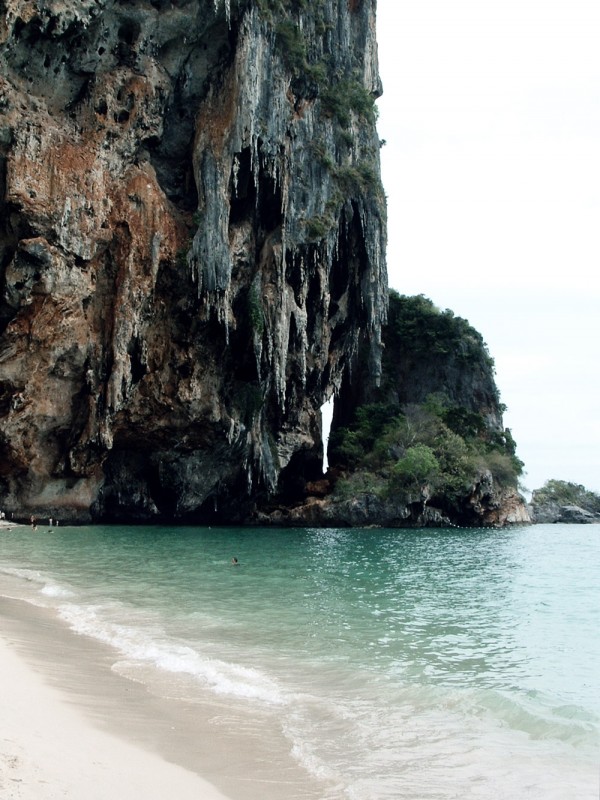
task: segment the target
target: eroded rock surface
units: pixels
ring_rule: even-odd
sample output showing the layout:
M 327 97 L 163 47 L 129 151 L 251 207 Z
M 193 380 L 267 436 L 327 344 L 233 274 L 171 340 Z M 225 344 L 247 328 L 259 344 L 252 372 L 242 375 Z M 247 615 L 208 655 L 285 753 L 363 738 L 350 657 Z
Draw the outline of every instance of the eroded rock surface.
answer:
M 554 523 L 577 524 L 581 524 L 600 523 L 600 514 L 580 507 L 575 505 L 561 505 L 554 503 L 543 502 L 535 503 L 535 493 L 534 491 L 533 501 L 530 507 L 532 518 L 535 523 L 542 524 Z
M 368 343 L 373 373 L 378 370 L 381 326 L 386 314 L 385 219 L 373 101 L 380 92 L 376 54 L 374 0 L 313 2 L 222 2 L 210 0 L 5 0 L 0 6 L 0 505 L 9 512 L 78 519 L 239 521 L 269 496 L 292 497 L 297 481 L 318 477 L 322 453 L 319 408 L 348 374 L 359 349 Z

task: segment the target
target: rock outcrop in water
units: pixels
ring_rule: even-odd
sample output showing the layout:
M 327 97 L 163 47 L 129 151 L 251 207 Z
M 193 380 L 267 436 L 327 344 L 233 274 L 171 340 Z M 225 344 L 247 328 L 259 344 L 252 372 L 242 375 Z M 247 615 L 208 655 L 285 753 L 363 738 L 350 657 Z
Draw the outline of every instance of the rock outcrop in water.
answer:
M 379 150 L 373 102 L 380 92 L 375 41 L 375 0 L 255 0 L 4 0 L 0 5 L 0 505 L 8 511 L 78 520 L 244 520 L 253 507 L 276 495 L 283 503 L 295 496 L 297 484 L 319 476 L 322 454 L 320 407 L 347 379 L 360 350 L 367 349 L 371 375 L 378 374 L 380 331 L 386 315 L 385 206 L 379 178 Z
M 582 485 L 554 479 L 546 482 L 542 488 L 533 491 L 530 506 L 530 512 L 534 523 L 552 523 L 585 524 L 600 522 L 600 495 L 587 489 Z
M 503 426 L 503 409 L 494 377 L 494 365 L 480 334 L 465 321 L 450 311 L 441 312 L 426 297 L 402 297 L 392 291 L 389 308 L 389 320 L 383 331 L 384 352 L 381 381 L 377 386 L 365 371 L 342 384 L 334 414 L 329 452 L 330 474 L 323 480 L 308 485 L 307 499 L 293 507 L 275 508 L 261 520 L 289 524 L 409 527 L 444 526 L 495 526 L 530 523 L 530 517 L 523 497 L 518 493 L 518 480 L 522 467 L 511 432 Z

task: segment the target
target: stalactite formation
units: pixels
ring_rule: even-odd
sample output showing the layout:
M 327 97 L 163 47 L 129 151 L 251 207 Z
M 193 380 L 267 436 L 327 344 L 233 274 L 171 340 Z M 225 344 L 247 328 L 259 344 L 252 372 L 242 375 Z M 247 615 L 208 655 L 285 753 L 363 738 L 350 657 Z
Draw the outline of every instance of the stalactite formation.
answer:
M 373 376 L 377 375 L 387 300 L 385 261 L 385 205 L 379 177 L 379 149 L 373 102 L 380 93 L 375 42 L 375 1 L 231 0 L 3 0 L 0 7 L 0 506 L 16 514 L 35 514 L 75 520 L 241 520 L 271 497 L 293 497 L 299 483 L 314 478 L 321 466 L 320 406 L 350 377 L 357 354 L 368 344 Z

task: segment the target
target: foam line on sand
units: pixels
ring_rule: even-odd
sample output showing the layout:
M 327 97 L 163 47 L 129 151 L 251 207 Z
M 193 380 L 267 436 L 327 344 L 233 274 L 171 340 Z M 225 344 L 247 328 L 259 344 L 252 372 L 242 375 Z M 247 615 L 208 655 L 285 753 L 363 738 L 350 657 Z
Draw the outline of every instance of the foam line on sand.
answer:
M 48 684 L 40 674 L 22 658 L 15 648 L 4 636 L 0 637 L 0 796 L 5 800 L 115 800 L 163 800 L 170 797 L 185 800 L 226 800 L 225 796 L 199 776 L 136 745 L 95 727 L 82 711 L 56 688 Z

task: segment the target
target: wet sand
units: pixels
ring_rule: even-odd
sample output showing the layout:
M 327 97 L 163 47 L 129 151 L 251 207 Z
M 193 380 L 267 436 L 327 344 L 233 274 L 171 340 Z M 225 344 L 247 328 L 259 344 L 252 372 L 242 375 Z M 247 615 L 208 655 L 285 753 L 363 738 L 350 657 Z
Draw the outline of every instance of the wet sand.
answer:
M 48 609 L 0 594 L 0 796 L 5 800 L 82 800 L 140 800 L 163 800 L 167 797 L 189 800 L 321 800 L 327 793 L 291 758 L 288 742 L 259 715 L 232 708 L 231 703 L 210 697 L 204 704 L 159 696 L 146 686 L 119 675 L 113 668 L 117 656 L 113 649 L 93 639 L 73 633 Z
M 24 659 L 12 635 L 6 636 L 3 632 L 0 638 L 0 702 L 2 711 L 0 721 L 0 795 L 7 800 L 47 800 L 60 797 L 69 800 L 123 798 L 154 800 L 175 797 L 181 800 L 225 800 L 225 796 L 197 775 L 129 741 L 125 740 L 95 726 L 86 715 L 81 705 L 69 698 Z

